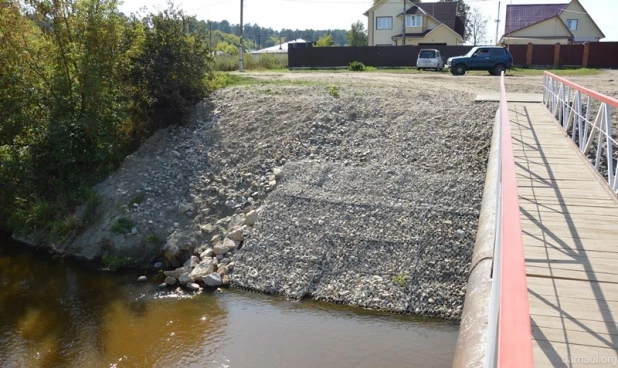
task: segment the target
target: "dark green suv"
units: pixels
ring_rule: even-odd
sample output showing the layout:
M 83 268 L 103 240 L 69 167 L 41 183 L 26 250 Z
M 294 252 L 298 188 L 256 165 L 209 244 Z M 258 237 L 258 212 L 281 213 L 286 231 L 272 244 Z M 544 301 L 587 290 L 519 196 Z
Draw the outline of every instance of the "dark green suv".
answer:
M 508 68 L 512 68 L 513 59 L 509 51 L 504 47 L 492 46 L 473 47 L 466 55 L 448 58 L 447 65 L 453 75 L 464 75 L 469 70 L 487 70 L 490 74 L 498 76 Z

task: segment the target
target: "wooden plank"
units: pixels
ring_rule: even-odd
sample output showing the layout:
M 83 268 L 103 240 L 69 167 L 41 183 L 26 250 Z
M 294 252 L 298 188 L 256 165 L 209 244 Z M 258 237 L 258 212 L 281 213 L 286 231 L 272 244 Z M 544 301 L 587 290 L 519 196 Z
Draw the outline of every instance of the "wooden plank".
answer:
M 548 236 L 554 239 L 576 240 L 576 242 L 571 242 L 571 244 L 586 243 L 590 244 L 594 242 L 578 241 L 581 240 L 590 240 L 597 241 L 597 239 L 606 237 L 607 242 L 612 240 L 615 245 L 618 238 L 618 229 L 611 229 L 604 228 L 595 230 L 594 227 L 586 227 L 580 226 L 576 227 L 560 226 L 545 227 L 541 228 L 536 224 L 526 221 L 522 223 L 522 230 L 526 233 L 542 238 L 542 236 Z
M 545 265 L 538 267 L 532 264 L 526 264 L 526 271 L 527 275 L 537 277 L 551 277 L 565 279 L 571 279 L 579 281 L 584 280 L 609 283 L 614 283 L 618 284 L 618 273 L 607 273 L 594 270 L 590 271 L 584 270 L 573 270 L 556 267 L 547 268 Z
M 525 197 L 519 196 L 521 208 L 525 207 L 542 209 L 545 208 L 563 213 L 565 212 L 570 213 L 589 213 L 597 215 L 601 215 L 605 213 L 616 213 L 618 209 L 616 205 L 611 205 L 606 201 L 582 201 L 579 205 L 574 201 L 567 207 L 563 201 L 562 202 L 557 199 L 552 200 L 544 198 L 542 202 L 540 202 L 535 198 L 529 196 Z
M 563 343 L 579 345 L 590 347 L 594 347 L 614 349 L 618 349 L 618 335 L 613 335 L 595 332 L 569 331 L 561 328 L 557 329 L 549 328 L 542 328 L 532 325 L 532 336 L 537 341 L 543 341 Z
M 522 223 L 525 222 L 543 229 L 561 231 L 563 230 L 567 231 L 573 235 L 589 232 L 593 233 L 602 232 L 610 235 L 614 235 L 618 245 L 618 227 L 615 222 L 603 221 L 597 217 L 579 219 L 575 219 L 571 217 L 559 214 L 551 213 L 542 214 L 526 212 L 522 211 L 521 216 Z M 542 225 L 535 224 L 540 222 Z
M 573 298 L 595 300 L 601 299 L 613 302 L 618 302 L 618 285 L 609 283 L 592 283 L 585 281 L 578 281 L 535 277 L 528 277 L 527 282 L 528 288 L 538 294 L 551 298 L 555 296 L 567 302 L 569 298 Z
M 561 236 L 563 237 L 558 237 L 552 234 L 535 234 L 528 231 L 524 231 L 523 238 L 524 244 L 524 248 L 531 247 L 535 247 L 543 249 L 549 248 L 558 250 L 562 250 L 572 252 L 580 252 L 584 250 L 588 252 L 596 251 L 595 252 L 617 253 L 618 247 L 615 242 L 605 239 L 583 239 Z M 611 258 L 616 257 L 612 253 Z
M 536 368 L 543 367 L 595 368 L 615 366 L 614 362 L 618 362 L 618 355 L 615 350 L 607 348 L 594 347 L 579 345 L 570 345 L 556 342 L 540 341 L 534 340 L 533 345 L 534 364 Z
M 618 323 L 618 319 L 616 307 L 616 302 L 608 302 L 595 300 L 577 299 L 574 298 L 564 299 L 565 304 L 561 298 L 552 297 L 529 293 L 530 315 L 539 316 L 567 317 L 573 320 L 587 320 L 603 322 L 608 326 L 612 324 Z M 579 281 L 574 282 L 579 284 Z
M 540 315 L 531 315 L 531 321 L 532 325 L 541 328 L 562 329 L 566 331 L 575 331 L 593 333 L 596 331 L 601 334 L 608 336 L 616 336 L 616 332 L 614 330 L 614 326 L 609 325 L 606 321 L 601 321 L 588 320 L 580 319 L 576 319 L 565 315 L 560 317 Z

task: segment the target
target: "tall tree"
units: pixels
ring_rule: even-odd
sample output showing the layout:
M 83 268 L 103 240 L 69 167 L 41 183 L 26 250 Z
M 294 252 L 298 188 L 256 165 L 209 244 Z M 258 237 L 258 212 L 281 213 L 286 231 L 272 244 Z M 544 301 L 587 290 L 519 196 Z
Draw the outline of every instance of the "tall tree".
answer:
M 467 39 L 475 46 L 482 42 L 486 37 L 488 18 L 482 13 L 478 7 L 474 7 L 468 12 L 468 16 L 466 20 L 466 31 Z
M 330 47 L 334 45 L 334 43 L 330 34 L 328 34 L 318 39 L 316 43 L 316 47 Z
M 361 21 L 357 21 L 351 25 L 351 30 L 347 34 L 347 38 L 350 46 L 367 46 L 368 44 L 367 32 L 366 31 L 364 25 Z

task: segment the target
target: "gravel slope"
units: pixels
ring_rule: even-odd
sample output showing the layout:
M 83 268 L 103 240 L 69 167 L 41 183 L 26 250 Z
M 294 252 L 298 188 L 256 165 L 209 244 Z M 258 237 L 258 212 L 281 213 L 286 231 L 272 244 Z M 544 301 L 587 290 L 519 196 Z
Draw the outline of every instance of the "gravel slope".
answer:
M 200 261 L 221 271 L 235 286 L 297 298 L 304 296 L 372 308 L 459 319 L 477 224 L 495 104 L 473 102 L 475 93 L 426 81 L 391 87 L 382 80 L 355 80 L 335 75 L 323 80 L 275 82 L 267 77 L 265 83 L 216 91 L 209 103 L 199 104 L 191 124 L 161 131 L 125 161 L 122 168 L 96 187 L 102 199 L 101 221 L 72 242 L 65 251 L 90 259 L 110 255 L 130 258 L 151 264 L 162 261 L 167 268 L 195 266 Z M 223 255 L 208 251 L 231 234 L 243 240 Z M 111 231 L 119 218 L 128 218 L 136 225 L 125 235 Z M 257 209 L 260 216 L 254 226 L 240 229 L 246 212 Z M 329 95 L 329 85 L 338 84 L 338 96 Z M 282 170 L 275 179 L 275 167 Z M 186 264 L 187 258 L 201 256 Z

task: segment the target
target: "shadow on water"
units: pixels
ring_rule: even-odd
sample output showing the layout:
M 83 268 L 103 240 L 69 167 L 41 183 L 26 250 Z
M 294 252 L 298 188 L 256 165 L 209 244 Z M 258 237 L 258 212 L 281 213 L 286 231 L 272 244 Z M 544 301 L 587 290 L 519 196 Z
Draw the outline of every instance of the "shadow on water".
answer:
M 221 293 L 207 292 L 193 297 L 183 296 L 172 290 L 158 290 L 156 277 L 152 274 L 148 283 L 136 283 L 137 274 L 115 274 L 94 270 L 71 260 L 54 258 L 46 254 L 2 238 L 0 242 L 0 367 L 141 367 L 156 366 L 211 367 L 312 367 L 316 366 L 365 367 L 385 366 L 392 367 L 422 366 L 427 368 L 450 366 L 457 338 L 457 326 L 445 322 L 382 314 L 350 307 L 313 301 L 293 302 L 283 299 L 229 289 Z

